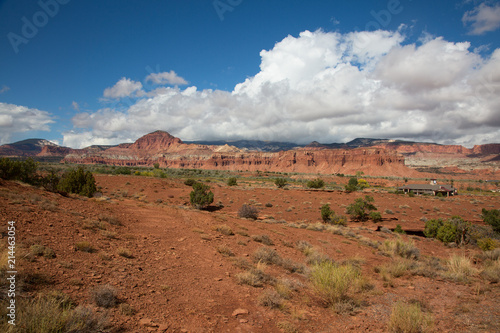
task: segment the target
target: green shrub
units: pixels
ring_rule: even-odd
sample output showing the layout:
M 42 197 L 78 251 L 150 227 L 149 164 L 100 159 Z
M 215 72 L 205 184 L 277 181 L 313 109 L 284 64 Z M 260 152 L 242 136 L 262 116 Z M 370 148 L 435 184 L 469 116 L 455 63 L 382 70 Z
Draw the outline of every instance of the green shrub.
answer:
M 457 233 L 457 226 L 451 222 L 447 221 L 439 228 L 436 237 L 439 240 L 445 243 L 455 242 L 456 241 Z
M 345 187 L 346 192 L 353 192 L 358 190 L 358 179 L 355 177 L 351 177 L 348 183 Z
M 186 179 L 184 182 L 184 184 L 188 186 L 192 186 L 197 183 L 196 180 L 189 178 L 190 179 Z
M 330 208 L 331 207 L 327 204 L 324 204 L 321 208 L 321 217 L 324 222 L 326 222 L 330 221 L 331 214 L 334 213 Z
M 15 161 L 8 158 L 0 158 L 0 178 L 7 180 L 18 180 L 27 183 L 34 183 L 38 178 L 36 173 L 37 169 L 37 164 L 31 157 L 24 161 Z
M 460 216 L 454 216 L 445 221 L 438 219 L 439 220 L 434 219 L 428 220 L 425 225 L 424 234 L 427 237 L 435 238 L 445 243 L 454 242 L 459 245 L 466 244 L 474 240 L 473 237 L 475 233 L 479 234 L 478 230 L 472 226 L 470 222 L 464 221 Z
M 73 193 L 78 194 L 83 196 L 92 197 L 97 190 L 96 185 L 95 179 L 90 171 L 86 171 L 80 166 L 77 170 L 73 169 L 65 173 L 60 180 L 58 185 L 58 189 L 63 192 L 69 193 Z
M 477 241 L 478 245 L 482 251 L 490 251 L 494 250 L 497 246 L 497 241 L 494 240 L 490 238 L 482 238 Z
M 487 210 L 483 208 L 482 211 L 482 217 L 484 222 L 492 226 L 493 230 L 497 233 L 500 233 L 500 210 L 496 209 Z
M 214 200 L 214 194 L 210 191 L 210 186 L 200 183 L 195 183 L 193 186 L 193 190 L 190 194 L 190 201 L 193 206 L 198 209 L 202 209 L 208 207 Z
M 236 186 L 237 184 L 237 178 L 235 177 L 230 177 L 227 181 L 227 185 L 230 186 Z
M 275 184 L 278 188 L 282 188 L 286 186 L 287 184 L 287 183 L 286 179 L 282 178 L 276 178 L 274 184 L 275 182 Z
M 323 180 L 319 178 L 316 178 L 318 179 L 308 181 L 307 183 L 307 187 L 309 188 L 313 188 L 317 189 L 322 188 L 326 185 L 325 184 Z
M 368 211 L 374 211 L 378 209 L 371 203 L 374 202 L 373 197 L 366 195 L 364 199 L 362 198 L 357 198 L 354 203 L 349 205 L 347 208 L 347 212 L 354 220 L 363 221 L 367 220 L 369 215 Z
M 401 225 L 398 224 L 394 230 L 395 233 L 403 234 L 407 234 L 406 233 L 402 228 Z
M 381 216 L 380 212 L 375 212 L 373 211 L 369 213 L 369 218 L 374 222 L 380 222 L 382 220 L 382 216 Z
M 347 219 L 346 217 L 342 215 L 338 215 L 333 211 L 331 210 L 329 205 L 328 204 L 324 204 L 321 208 L 321 214 L 322 220 L 326 223 L 328 223 L 336 225 L 347 225 Z
M 425 223 L 424 234 L 426 237 L 431 238 L 436 238 L 439 229 L 444 223 L 442 219 L 430 219 Z

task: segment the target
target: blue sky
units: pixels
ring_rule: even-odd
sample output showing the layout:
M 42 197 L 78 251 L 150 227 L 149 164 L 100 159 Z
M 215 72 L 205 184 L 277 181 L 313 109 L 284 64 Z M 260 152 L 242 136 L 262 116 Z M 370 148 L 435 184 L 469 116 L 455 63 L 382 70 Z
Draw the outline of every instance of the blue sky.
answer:
M 500 141 L 500 5 L 498 1 L 420 1 L 412 0 L 364 1 L 320 1 L 206 0 L 152 1 L 0 0 L 0 144 L 39 136 L 75 148 L 96 144 L 113 144 L 132 141 L 159 128 L 186 140 L 215 139 L 252 139 L 309 142 L 340 142 L 360 137 L 390 138 L 470 145 Z

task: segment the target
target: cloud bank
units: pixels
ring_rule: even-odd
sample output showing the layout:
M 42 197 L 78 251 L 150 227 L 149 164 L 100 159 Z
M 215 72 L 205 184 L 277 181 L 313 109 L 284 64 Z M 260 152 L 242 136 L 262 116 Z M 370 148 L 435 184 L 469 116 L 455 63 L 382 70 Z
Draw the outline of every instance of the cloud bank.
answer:
M 50 131 L 50 123 L 54 123 L 51 116 L 48 112 L 16 105 L 4 103 L 0 103 L 0 144 L 11 143 L 11 136 L 16 133 L 34 131 Z
M 181 90 L 177 87 L 162 87 L 143 93 L 141 82 L 123 78 L 113 87 L 105 90 L 104 97 L 118 99 L 135 95 L 133 102 L 126 109 L 104 108 L 92 113 L 79 113 L 72 119 L 74 127 L 72 131 L 64 133 L 64 146 L 82 147 L 94 144 L 113 144 L 132 141 L 145 134 L 161 128 L 185 140 L 212 139 L 252 139 L 290 141 L 298 143 L 321 142 L 344 142 L 358 137 L 393 138 L 469 145 L 500 141 L 500 49 L 495 50 L 487 59 L 471 51 L 469 42 L 456 43 L 428 36 L 417 44 L 405 44 L 405 35 L 400 31 L 355 32 L 346 34 L 319 31 L 304 31 L 298 37 L 287 36 L 270 50 L 261 51 L 260 72 L 236 85 L 231 92 L 211 89 L 199 90 L 194 85 Z M 174 71 L 157 76 L 151 75 L 145 79 L 155 83 L 183 84 Z
M 489 6 L 484 2 L 477 7 L 472 10 L 465 13 L 462 19 L 462 21 L 465 26 L 469 24 L 471 25 L 469 34 L 474 35 L 481 35 L 487 32 L 493 31 L 497 30 L 500 26 L 500 3 L 493 6 Z

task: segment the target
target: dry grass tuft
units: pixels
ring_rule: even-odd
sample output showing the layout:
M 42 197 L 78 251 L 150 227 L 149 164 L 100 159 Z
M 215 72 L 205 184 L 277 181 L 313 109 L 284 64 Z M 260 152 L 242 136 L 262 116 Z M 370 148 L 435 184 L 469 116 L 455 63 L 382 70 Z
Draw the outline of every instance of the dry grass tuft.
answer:
M 470 278 L 478 273 L 478 271 L 473 265 L 470 259 L 464 256 L 452 255 L 448 261 L 446 267 L 447 265 L 448 271 L 443 273 L 444 277 L 445 277 L 457 282 L 462 282 L 466 283 L 469 282 Z
M 398 302 L 393 305 L 391 314 L 388 325 L 388 330 L 391 332 L 420 333 L 430 331 L 432 324 L 432 318 L 428 315 L 422 312 L 421 306 L 417 303 L 409 304 L 402 302 Z
M 350 292 L 353 286 L 353 282 L 360 278 L 361 275 L 358 269 L 351 265 L 340 265 L 327 261 L 314 265 L 311 270 L 310 279 L 313 289 L 325 305 L 330 306 L 345 300 L 350 299 Z
M 380 250 L 392 256 L 399 256 L 403 258 L 412 259 L 417 259 L 420 257 L 420 253 L 419 249 L 415 246 L 413 240 L 406 242 L 401 239 L 394 240 L 387 240 L 380 246 Z

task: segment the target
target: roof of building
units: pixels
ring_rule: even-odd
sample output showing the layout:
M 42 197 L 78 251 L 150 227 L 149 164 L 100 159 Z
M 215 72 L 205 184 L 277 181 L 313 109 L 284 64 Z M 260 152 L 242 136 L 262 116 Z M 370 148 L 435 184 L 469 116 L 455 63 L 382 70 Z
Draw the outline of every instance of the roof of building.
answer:
M 424 184 L 409 184 L 411 185 L 406 185 L 399 188 L 399 189 L 418 190 L 442 191 L 454 191 L 455 189 L 453 186 L 449 185 L 444 185 L 436 184 L 438 185 Z

